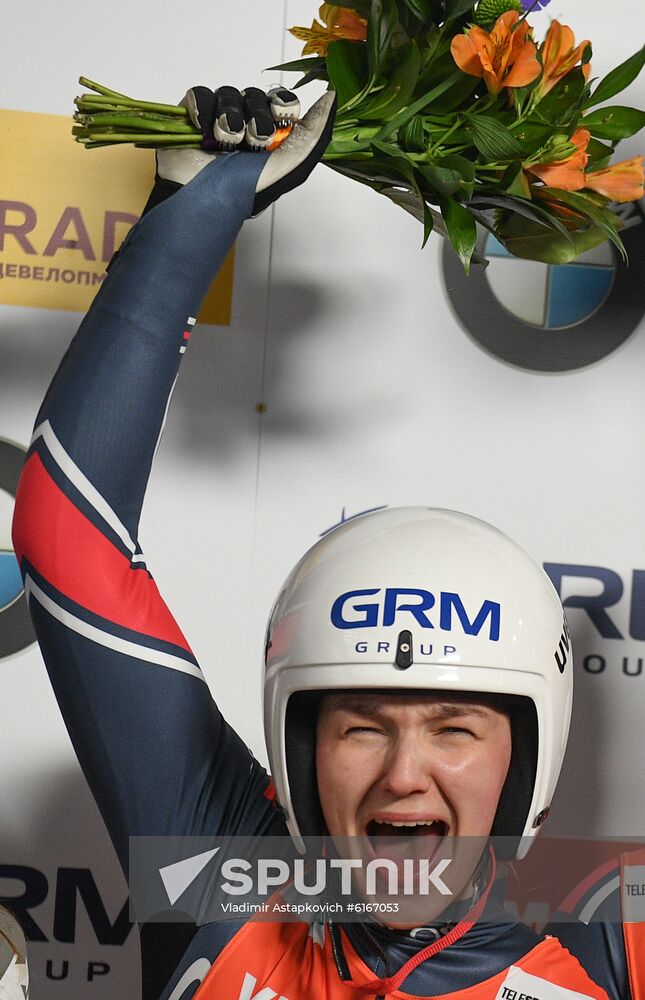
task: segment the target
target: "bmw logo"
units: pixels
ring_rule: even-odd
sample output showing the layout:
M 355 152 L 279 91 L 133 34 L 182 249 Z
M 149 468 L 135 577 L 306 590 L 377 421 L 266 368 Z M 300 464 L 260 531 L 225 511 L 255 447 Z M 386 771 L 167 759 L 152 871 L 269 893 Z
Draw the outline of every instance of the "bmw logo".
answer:
M 621 345 L 637 327 L 645 311 L 642 292 L 645 281 L 645 229 L 642 210 L 636 203 L 621 207 L 625 227 L 621 233 L 629 258 L 629 265 L 625 264 L 614 247 L 606 243 L 582 255 L 575 263 L 552 265 L 515 258 L 490 234 L 485 232 L 480 235 L 477 249 L 490 260 L 487 268 L 474 267 L 468 278 L 448 243 L 444 247 L 443 264 L 446 287 L 453 307 L 470 336 L 490 353 L 502 360 L 524 369 L 546 372 L 574 370 L 602 359 Z
M 25 450 L 17 444 L 0 438 L 0 658 L 7 657 L 24 649 L 34 642 L 35 638 L 24 595 L 23 584 L 17 560 L 12 548 L 11 539 L 11 524 L 14 502 L 20 473 L 25 457 Z

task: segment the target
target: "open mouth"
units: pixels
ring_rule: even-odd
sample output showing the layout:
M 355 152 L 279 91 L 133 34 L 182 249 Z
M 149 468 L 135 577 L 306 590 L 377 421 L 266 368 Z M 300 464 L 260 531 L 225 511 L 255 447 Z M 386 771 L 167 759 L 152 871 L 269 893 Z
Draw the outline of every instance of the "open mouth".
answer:
M 422 856 L 429 859 L 435 854 L 448 831 L 448 826 L 442 819 L 424 820 L 396 821 L 392 820 L 385 822 L 370 819 L 366 828 L 366 834 L 376 856 L 388 857 L 405 855 Z

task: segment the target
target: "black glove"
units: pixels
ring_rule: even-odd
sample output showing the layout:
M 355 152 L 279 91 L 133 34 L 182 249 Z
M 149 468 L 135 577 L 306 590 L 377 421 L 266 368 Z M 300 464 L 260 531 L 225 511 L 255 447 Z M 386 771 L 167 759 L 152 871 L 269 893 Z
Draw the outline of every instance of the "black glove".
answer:
M 297 121 L 300 111 L 300 103 L 296 95 L 282 88 L 276 87 L 266 93 L 258 88 L 248 88 L 241 92 L 230 86 L 221 87 L 214 92 L 204 86 L 190 88 L 180 104 L 187 108 L 191 121 L 202 133 L 202 147 L 208 151 L 231 151 L 238 148 L 244 148 L 256 151 L 266 149 L 274 138 L 276 127 L 293 124 Z
M 322 156 L 331 138 L 336 105 L 336 95 L 330 90 L 316 102 L 303 118 L 299 119 L 300 103 L 295 95 L 281 88 L 274 88 L 267 94 L 257 88 L 249 88 L 241 92 L 231 87 L 222 87 L 214 92 L 205 87 L 192 87 L 180 103 L 188 109 L 189 117 L 202 133 L 202 149 L 161 148 L 157 150 L 157 171 L 155 185 L 144 210 L 144 214 L 187 183 L 216 156 L 236 151 L 270 151 L 277 127 L 293 125 L 291 133 L 270 155 L 258 181 L 252 216 L 256 216 L 283 194 L 304 182 Z

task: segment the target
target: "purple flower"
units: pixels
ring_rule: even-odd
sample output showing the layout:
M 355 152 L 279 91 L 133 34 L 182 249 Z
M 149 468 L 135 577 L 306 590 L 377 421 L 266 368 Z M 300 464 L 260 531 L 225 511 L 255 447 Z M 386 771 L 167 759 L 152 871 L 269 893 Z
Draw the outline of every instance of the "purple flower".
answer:
M 543 8 L 551 1 L 549 0 L 521 0 L 523 6 L 526 13 L 530 13 L 541 10 Z

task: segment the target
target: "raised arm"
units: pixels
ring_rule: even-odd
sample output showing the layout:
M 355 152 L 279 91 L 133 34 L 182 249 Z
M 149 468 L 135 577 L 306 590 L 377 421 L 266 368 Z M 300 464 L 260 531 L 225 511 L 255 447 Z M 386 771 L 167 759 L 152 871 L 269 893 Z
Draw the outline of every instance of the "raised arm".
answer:
M 323 108 L 294 129 L 291 153 L 285 143 L 279 154 L 237 152 L 209 159 L 193 155 L 183 176 L 158 184 L 155 197 L 176 192 L 150 210 L 130 233 L 61 364 L 39 413 L 16 500 L 13 538 L 38 639 L 74 747 L 125 869 L 130 835 L 150 835 L 282 831 L 281 820 L 267 798 L 268 776 L 219 714 L 187 642 L 157 590 L 138 541 L 139 520 L 149 473 L 184 350 L 203 298 L 246 218 L 305 177 L 325 146 L 333 112 L 328 97 Z

